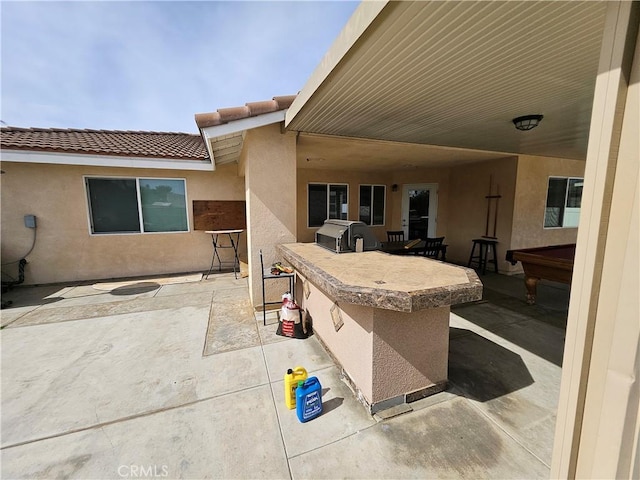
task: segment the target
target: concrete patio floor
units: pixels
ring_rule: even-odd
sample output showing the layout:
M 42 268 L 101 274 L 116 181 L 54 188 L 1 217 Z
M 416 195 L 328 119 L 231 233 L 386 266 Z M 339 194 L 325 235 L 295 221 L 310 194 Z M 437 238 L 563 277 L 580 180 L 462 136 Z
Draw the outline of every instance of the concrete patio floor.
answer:
M 275 336 L 274 314 L 263 328 L 261 313 L 256 316 L 249 303 L 247 281 L 224 272 L 196 282 L 168 284 L 146 280 L 104 291 L 89 285 L 18 287 L 3 295 L 2 302 L 13 301 L 11 307 L 2 310 L 1 478 L 296 478 L 548 478 L 560 379 L 569 288 L 556 284 L 541 284 L 537 306 L 525 305 L 523 279 L 490 274 L 481 277 L 486 287 L 483 301 L 454 308 L 451 317 L 449 371 L 450 385 L 447 391 L 411 404 L 407 408 L 370 417 L 340 377 L 339 370 L 314 336 L 302 341 Z M 322 382 L 324 414 L 304 425 L 284 403 L 283 376 L 287 368 L 302 365 Z

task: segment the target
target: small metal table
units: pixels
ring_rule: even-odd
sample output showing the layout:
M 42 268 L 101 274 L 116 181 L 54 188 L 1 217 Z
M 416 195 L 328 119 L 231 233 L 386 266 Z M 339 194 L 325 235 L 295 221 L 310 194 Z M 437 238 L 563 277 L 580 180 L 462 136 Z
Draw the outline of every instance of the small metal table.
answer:
M 211 264 L 209 270 L 206 275 L 207 280 L 213 268 L 217 256 L 220 272 L 222 268 L 222 262 L 218 250 L 232 248 L 234 253 L 233 269 L 235 278 L 237 279 L 237 270 L 239 270 L 238 246 L 239 246 L 240 235 L 244 230 L 241 229 L 237 230 L 226 230 L 206 231 L 204 232 L 212 235 L 213 253 Z M 229 245 L 221 243 L 220 235 L 227 235 L 230 243 Z

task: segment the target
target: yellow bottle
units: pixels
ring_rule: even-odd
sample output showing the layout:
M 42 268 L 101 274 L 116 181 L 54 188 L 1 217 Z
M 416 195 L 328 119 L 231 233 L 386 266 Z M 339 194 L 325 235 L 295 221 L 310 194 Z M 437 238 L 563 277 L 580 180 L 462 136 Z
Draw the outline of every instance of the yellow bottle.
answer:
M 300 366 L 298 366 L 293 369 L 288 369 L 284 377 L 285 399 L 286 406 L 290 409 L 296 409 L 296 389 L 299 381 L 303 381 L 307 379 L 307 372 L 305 368 Z

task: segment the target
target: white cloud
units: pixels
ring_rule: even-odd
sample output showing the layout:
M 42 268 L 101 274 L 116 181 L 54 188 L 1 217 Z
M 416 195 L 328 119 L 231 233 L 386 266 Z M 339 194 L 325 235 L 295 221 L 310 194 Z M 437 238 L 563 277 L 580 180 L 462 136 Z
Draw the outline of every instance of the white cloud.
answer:
M 44 127 L 187 131 L 196 132 L 193 114 L 298 92 L 356 6 L 355 2 L 336 2 L 2 2 L 2 120 L 10 125 Z

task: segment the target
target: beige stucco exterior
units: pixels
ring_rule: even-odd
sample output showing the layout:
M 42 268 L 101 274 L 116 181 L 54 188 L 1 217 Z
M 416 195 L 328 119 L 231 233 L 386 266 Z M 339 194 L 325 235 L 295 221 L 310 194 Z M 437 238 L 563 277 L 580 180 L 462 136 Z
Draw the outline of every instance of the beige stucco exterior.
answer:
M 134 175 L 187 178 L 187 199 L 247 199 L 248 245 L 253 302 L 258 305 L 257 249 L 263 248 L 272 262 L 275 243 L 313 240 L 313 230 L 306 228 L 306 185 L 309 181 L 350 182 L 350 216 L 356 218 L 358 183 L 379 183 L 387 185 L 387 225 L 374 229 L 380 239 L 384 230 L 399 227 L 400 204 L 389 186 L 423 182 L 439 184 L 438 235 L 446 235 L 451 260 L 465 262 L 472 238 L 484 232 L 488 177 L 493 174 L 502 195 L 498 231 L 501 257 L 506 249 L 578 241 L 572 287 L 551 475 L 555 478 L 640 478 L 639 433 L 640 429 L 639 346 L 640 190 L 638 132 L 640 128 L 638 2 L 607 2 L 608 11 L 594 99 L 587 162 L 527 156 L 424 170 L 360 173 L 336 170 L 295 169 L 295 136 L 281 134 L 279 125 L 247 132 L 245 145 L 238 175 L 235 166 L 220 166 L 212 173 L 8 163 L 2 163 L 2 263 L 17 259 L 30 247 L 32 231 L 23 226 L 23 214 L 34 214 L 38 217 L 37 244 L 29 259 L 26 284 L 204 270 L 208 268 L 211 252 L 210 239 L 202 233 L 90 236 L 83 175 Z M 542 222 L 547 178 L 551 175 L 579 176 L 584 171 L 585 185 L 579 229 L 543 229 Z M 346 29 L 339 56 L 348 54 L 356 38 L 369 27 L 385 4 L 367 3 L 351 27 Z M 374 344 L 365 324 L 351 327 L 362 345 Z M 289 117 L 311 96 L 306 89 Z M 333 70 L 330 56 L 322 65 L 325 72 Z M 500 269 L 513 270 L 500 259 Z M 322 79 L 313 78 L 311 82 L 315 89 Z M 402 145 L 398 144 L 398 159 L 402 159 Z
M 36 242 L 25 269 L 25 284 L 38 284 L 202 271 L 207 271 L 210 265 L 212 252 L 211 238 L 202 231 L 193 231 L 192 200 L 244 200 L 244 187 L 242 179 L 237 176 L 237 165 L 221 166 L 214 172 L 112 168 L 100 167 L 3 162 L 1 180 L 2 263 L 16 261 L 26 254 L 32 243 L 34 231 L 25 227 L 23 217 L 27 214 L 34 214 L 37 218 Z M 182 178 L 186 179 L 187 198 L 190 232 L 174 233 L 92 235 L 90 231 L 88 207 L 84 181 L 85 176 Z M 8 274 L 17 276 L 17 265 L 2 267 Z M 222 252 L 223 260 L 230 260 L 231 249 Z M 245 242 L 242 238 L 241 257 L 246 257 Z
M 316 227 L 308 227 L 308 183 L 331 183 L 348 185 L 349 207 L 348 220 L 358 220 L 359 185 L 366 184 L 386 185 L 387 189 L 387 206 L 384 226 L 375 226 L 370 228 L 379 240 L 386 239 L 386 230 L 395 229 L 394 225 L 399 223 L 399 212 L 397 220 L 392 213 L 394 207 L 395 195 L 390 195 L 392 183 L 388 173 L 372 171 L 368 172 L 326 169 L 298 169 L 297 194 L 299 200 L 297 212 L 298 242 L 313 242 L 315 238 Z
M 492 211 L 489 220 L 489 236 L 493 231 L 494 223 L 496 226 L 497 248 L 497 256 L 500 271 L 507 271 L 507 264 L 504 260 L 506 250 L 511 246 L 513 201 L 515 186 L 514 180 L 517 163 L 517 158 L 507 158 L 457 167 L 450 172 L 451 188 L 449 193 L 450 205 L 449 235 L 446 239 L 450 249 L 448 256 L 451 260 L 463 263 L 468 261 L 473 239 L 483 236 L 487 228 L 487 213 L 490 201 L 485 196 L 500 194 L 501 198 L 493 200 Z M 497 224 L 494 220 L 495 204 L 497 204 Z M 543 202 L 547 192 L 543 192 L 539 201 Z
M 328 183 L 347 184 L 349 188 L 349 220 L 358 219 L 359 186 L 363 184 L 386 185 L 386 202 L 385 225 L 370 227 L 380 241 L 386 241 L 386 230 L 397 230 L 401 228 L 402 188 L 405 184 L 429 183 L 438 185 L 436 236 L 444 236 L 448 245 L 447 261 L 467 265 L 473 239 L 486 234 L 489 201 L 485 196 L 499 194 L 501 198 L 492 201 L 489 225 L 489 234 L 493 232 L 496 203 L 497 211 L 496 235 L 499 241 L 497 249 L 499 271 L 506 273 L 521 272 L 521 265 L 514 266 L 505 260 L 506 250 L 576 242 L 577 228 L 544 228 L 543 221 L 549 176 L 583 176 L 585 162 L 574 160 L 526 156 L 513 156 L 449 167 L 417 168 L 400 168 L 394 172 L 298 168 L 297 189 L 298 202 L 297 219 L 298 242 L 313 242 L 316 229 L 307 226 L 307 189 L 309 183 Z M 403 157 L 404 145 L 398 144 L 396 153 L 399 163 Z M 327 146 L 327 157 L 331 154 L 331 146 Z M 396 192 L 391 188 L 397 184 Z
M 371 229 L 380 241 L 386 240 L 386 231 L 401 229 L 402 189 L 404 184 L 427 183 L 438 186 L 436 233 L 448 244 L 447 261 L 465 265 L 468 259 L 472 239 L 485 234 L 489 187 L 500 194 L 497 228 L 499 269 L 503 273 L 520 272 L 520 265 L 512 266 L 503 259 L 507 249 L 576 242 L 577 229 L 546 229 L 542 227 L 548 176 L 582 176 L 584 162 L 542 157 L 509 157 L 446 167 L 399 168 L 394 171 L 376 170 L 372 171 L 300 168 L 294 133 L 282 133 L 281 125 L 277 123 L 246 131 L 240 164 L 219 165 L 213 172 L 122 168 L 3 162 L 2 189 L 2 263 L 19 259 L 31 245 L 33 231 L 24 227 L 23 215 L 34 214 L 38 220 L 36 248 L 29 256 L 25 284 L 35 284 L 186 272 L 207 270 L 210 263 L 211 239 L 202 232 L 193 231 L 192 200 L 247 200 L 247 231 L 241 237 L 240 258 L 250 265 L 252 297 L 256 306 L 262 302 L 259 268 L 259 250 L 263 250 L 268 266 L 276 260 L 274 245 L 295 241 L 313 242 L 316 229 L 307 227 L 307 187 L 309 183 L 346 183 L 349 187 L 349 219 L 358 219 L 359 188 L 361 184 L 386 185 L 385 224 Z M 158 234 L 90 235 L 84 176 L 109 176 L 186 178 L 190 231 L 185 233 Z M 401 162 L 405 146 L 398 143 L 396 155 Z M 273 300 L 282 286 L 270 284 L 275 293 L 267 295 Z M 5 266 L 7 274 L 14 275 L 17 266 Z M 231 250 L 222 250 L 223 260 L 230 260 Z M 327 141 L 327 156 L 333 147 Z
M 240 162 L 240 172 L 244 175 L 247 212 L 247 239 L 250 276 L 250 293 L 255 307 L 262 304 L 262 291 L 259 252 L 263 252 L 265 266 L 271 265 L 276 259 L 275 246 L 282 243 L 289 243 L 296 240 L 296 211 L 297 207 L 296 184 L 295 134 L 281 132 L 280 124 L 274 124 L 248 131 L 245 140 Z M 269 290 L 266 294 L 267 300 L 276 301 L 286 288 L 286 281 L 282 281 L 281 286 L 269 281 Z
M 585 162 L 578 160 L 521 155 L 518 159 L 515 189 L 515 197 L 513 203 L 513 232 L 511 240 L 511 248 L 515 249 L 551 245 L 575 243 L 577 236 L 577 228 L 544 228 L 545 202 L 549 176 L 568 177 L 584 177 Z
M 348 304 L 340 305 L 342 318 L 344 325 L 336 332 L 329 313 L 334 303 L 332 299 L 310 282 L 308 284 L 309 296 L 297 295 L 304 309 L 309 313 L 314 330 L 325 343 L 331 345 L 332 356 L 341 359 L 343 367 L 349 376 L 356 384 L 361 385 L 362 393 L 370 402 L 373 397 L 373 374 L 371 354 L 373 347 L 373 309 L 369 307 Z M 299 277 L 297 291 L 302 293 L 303 278 Z
M 297 289 L 299 301 L 310 316 L 314 331 L 329 349 L 369 405 L 375 404 L 409 392 L 429 387 L 444 386 L 447 376 L 449 306 L 407 313 L 340 302 L 336 301 L 308 280 L 308 296 L 302 294 L 304 278 L 299 276 Z M 330 313 L 335 304 L 339 308 L 343 326 L 336 330 Z

